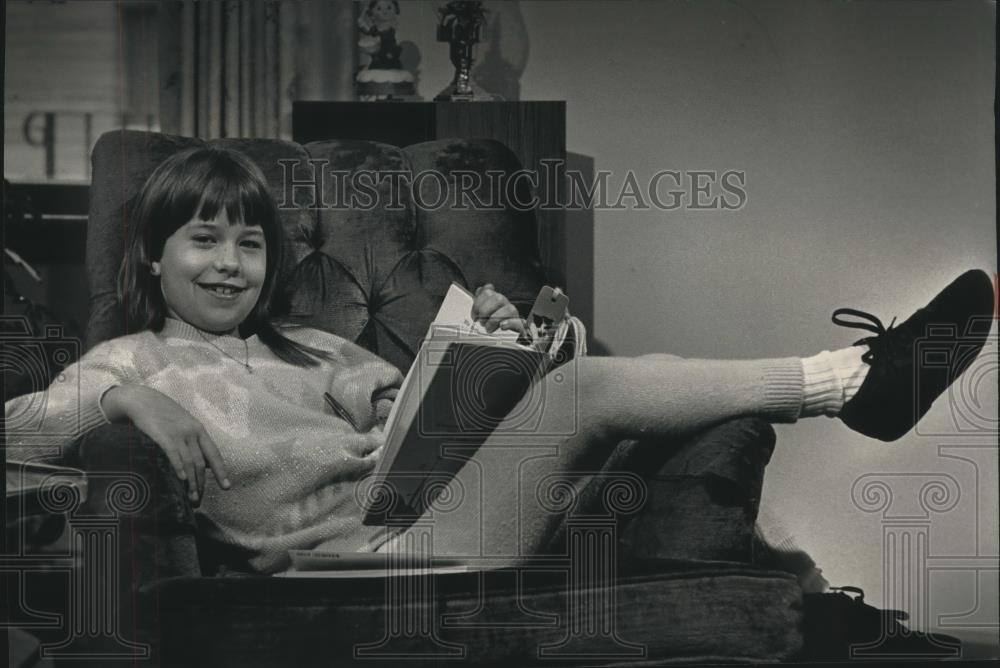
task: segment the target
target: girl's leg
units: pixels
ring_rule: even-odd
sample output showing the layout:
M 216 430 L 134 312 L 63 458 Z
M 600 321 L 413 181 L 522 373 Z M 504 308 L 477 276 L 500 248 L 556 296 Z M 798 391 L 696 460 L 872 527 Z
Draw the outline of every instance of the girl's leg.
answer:
M 602 466 L 617 443 L 624 438 L 670 439 L 692 434 L 738 416 L 759 415 L 773 421 L 795 421 L 802 407 L 803 371 L 799 358 L 751 361 L 688 360 L 666 355 L 653 355 L 636 358 L 580 358 L 549 373 L 471 457 L 450 485 L 446 497 L 463 500 L 446 512 L 432 507 L 415 527 L 379 547 L 379 551 L 403 551 L 430 524 L 435 554 L 504 557 L 513 560 L 540 551 L 564 515 L 553 511 L 546 498 L 556 480 L 579 491 Z M 538 422 L 531 422 L 532 407 L 538 408 Z
M 803 403 L 804 379 L 802 361 L 798 358 L 759 360 L 706 360 L 650 355 L 636 358 L 583 358 L 576 363 L 578 401 L 581 427 L 588 432 L 615 439 L 652 437 L 667 438 L 689 435 L 735 417 L 756 415 L 774 422 L 794 422 L 800 415 Z

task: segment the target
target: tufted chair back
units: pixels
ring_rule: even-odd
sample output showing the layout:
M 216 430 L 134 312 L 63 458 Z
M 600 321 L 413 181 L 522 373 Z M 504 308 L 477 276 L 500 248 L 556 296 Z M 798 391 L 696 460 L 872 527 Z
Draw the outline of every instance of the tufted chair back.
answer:
M 509 201 L 528 202 L 530 194 L 507 189 L 521 187 L 525 179 L 506 181 L 495 174 L 511 174 L 521 167 L 511 150 L 493 140 L 438 140 L 402 148 L 368 141 L 321 141 L 304 145 L 273 139 L 225 139 L 206 143 L 241 150 L 261 168 L 277 201 L 286 244 L 279 282 L 278 315 L 340 335 L 359 344 L 406 371 L 451 281 L 472 289 L 490 281 L 525 314 L 544 281 L 534 213 L 510 206 Z M 117 298 L 117 273 L 134 224 L 131 216 L 139 190 L 154 168 L 172 153 L 207 142 L 157 133 L 123 130 L 102 134 L 94 148 L 86 259 L 91 299 L 86 344 L 88 349 L 100 341 L 132 332 Z M 361 171 L 371 172 L 376 178 L 358 177 Z

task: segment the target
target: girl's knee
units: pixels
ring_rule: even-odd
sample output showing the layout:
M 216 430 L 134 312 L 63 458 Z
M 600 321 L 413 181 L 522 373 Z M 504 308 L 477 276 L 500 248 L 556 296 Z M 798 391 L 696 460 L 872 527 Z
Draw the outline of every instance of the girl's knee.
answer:
M 585 442 L 599 442 L 611 440 L 614 436 L 617 409 L 621 401 L 627 400 L 628 386 L 623 380 L 624 366 L 620 358 L 584 358 L 577 367 L 576 384 L 576 408 L 578 419 L 578 433 L 583 436 Z

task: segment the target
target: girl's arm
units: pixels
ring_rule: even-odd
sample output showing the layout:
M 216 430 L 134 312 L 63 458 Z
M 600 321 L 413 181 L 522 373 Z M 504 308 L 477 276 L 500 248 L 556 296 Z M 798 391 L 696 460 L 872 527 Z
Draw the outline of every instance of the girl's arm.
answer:
M 66 448 L 84 433 L 109 422 L 101 409 L 101 398 L 111 388 L 137 379 L 130 348 L 126 345 L 112 341 L 101 344 L 61 371 L 52 381 L 47 389 L 14 398 L 6 402 L 5 406 L 8 458 L 25 459 L 63 457 L 66 453 Z
M 229 488 L 226 472 L 216 447 L 199 422 L 169 397 L 145 385 L 137 358 L 141 343 L 130 337 L 103 342 L 59 373 L 46 390 L 14 398 L 5 403 L 7 443 L 7 457 L 11 459 L 62 459 L 73 442 L 88 431 L 108 423 L 129 419 L 164 451 L 180 478 L 187 481 L 192 500 L 198 502 L 203 491 L 206 465 L 212 469 L 222 488 Z
M 163 450 L 179 478 L 187 483 L 189 495 L 193 503 L 198 504 L 204 492 L 206 467 L 211 468 L 220 486 L 224 489 L 230 489 L 230 484 L 223 461 L 216 445 L 200 422 L 172 399 L 155 389 L 139 384 L 125 384 L 111 388 L 105 393 L 101 401 L 103 412 L 111 422 L 129 419 Z

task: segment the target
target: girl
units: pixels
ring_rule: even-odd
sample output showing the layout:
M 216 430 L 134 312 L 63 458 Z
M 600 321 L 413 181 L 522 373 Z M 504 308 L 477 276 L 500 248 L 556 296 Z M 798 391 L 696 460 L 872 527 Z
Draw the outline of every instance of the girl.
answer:
M 44 392 L 7 402 L 9 444 L 26 445 L 38 434 L 63 446 L 102 423 L 129 419 L 164 451 L 197 504 L 210 537 L 240 551 L 247 568 L 268 573 L 288 567 L 287 550 L 318 547 L 344 552 L 402 549 L 406 532 L 391 536 L 384 529 L 362 526 L 355 485 L 373 470 L 382 452 L 382 427 L 402 377 L 393 366 L 346 340 L 325 332 L 275 322 L 271 310 L 282 245 L 275 204 L 258 169 L 240 153 L 218 148 L 197 148 L 172 155 L 149 177 L 136 206 L 137 225 L 121 270 L 121 300 L 143 331 L 95 346 Z M 842 308 L 834 322 L 875 333 L 851 347 L 810 357 L 751 361 L 686 360 L 661 354 L 639 358 L 583 358 L 543 378 L 546 403 L 542 426 L 572 416 L 572 434 L 554 451 L 511 463 L 532 480 L 552 472 L 583 473 L 600 464 L 621 437 L 681 437 L 738 416 L 757 415 L 779 423 L 818 415 L 837 416 L 853 430 L 888 441 L 904 435 L 975 356 L 989 332 L 967 328 L 973 318 L 990 316 L 993 309 L 992 283 L 983 272 L 966 273 L 906 322 L 887 330 L 872 316 Z M 433 549 L 446 554 L 481 548 L 480 539 L 505 548 L 488 554 L 531 553 L 542 548 L 557 518 L 520 497 L 514 484 L 490 497 L 489 514 L 437 518 Z M 913 366 L 913 345 L 930 324 L 954 326 L 949 346 L 967 353 L 946 375 L 935 375 Z M 478 290 L 472 313 L 490 330 L 523 328 L 513 305 L 489 286 Z M 489 440 L 472 459 L 490 456 Z M 45 400 L 45 411 L 28 410 Z M 9 418 L 31 413 L 33 420 Z M 205 480 L 210 468 L 217 484 Z

